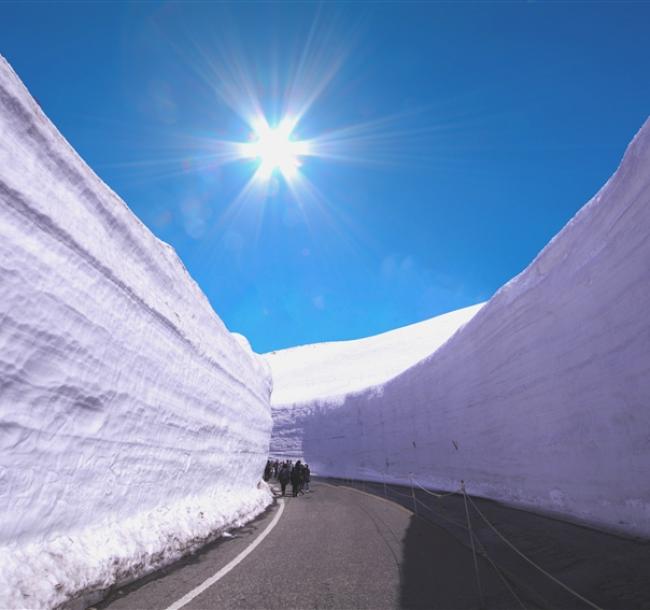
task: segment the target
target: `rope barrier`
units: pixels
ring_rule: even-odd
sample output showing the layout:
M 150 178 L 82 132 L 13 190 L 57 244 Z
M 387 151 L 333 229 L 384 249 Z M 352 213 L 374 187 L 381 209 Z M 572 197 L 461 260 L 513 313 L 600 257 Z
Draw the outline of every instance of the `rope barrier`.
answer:
M 467 528 L 469 533 L 474 565 L 476 581 L 480 607 L 484 608 L 481 586 L 480 581 L 478 564 L 474 540 L 474 535 L 472 529 L 467 497 L 464 483 L 461 479 L 461 488 L 464 499 L 465 510 L 467 519 Z
M 412 498 L 410 494 L 405 494 L 403 493 L 390 488 L 388 488 L 388 494 L 393 493 L 393 494 L 408 498 Z
M 485 516 L 476 505 L 470 497 L 466 496 L 473 507 L 486 524 L 490 527 L 495 534 L 515 552 L 526 561 L 545 575 L 557 584 L 595 610 L 603 610 L 600 606 L 589 600 L 564 583 L 548 572 L 529 558 L 504 536 L 499 532 L 496 528 Z
M 394 489 L 384 482 L 384 492 L 387 496 L 391 494 L 397 495 L 402 497 L 411 499 L 413 495 L 401 492 Z M 346 479 L 339 479 L 344 485 L 349 486 L 355 488 L 362 488 L 361 481 L 354 479 Z M 376 481 L 376 486 L 380 486 L 382 483 Z
M 485 547 L 474 533 L 473 534 L 481 555 L 488 561 L 503 583 L 505 587 L 515 599 L 518 604 L 523 610 L 528 610 L 521 599 L 512 588 L 507 579 L 500 568 L 489 555 Z M 434 511 L 431 507 L 418 499 L 418 503 L 424 508 L 428 510 L 437 518 L 452 524 L 457 527 L 465 531 L 469 531 L 466 525 L 442 514 L 438 511 Z
M 513 597 L 517 603 L 523 610 L 527 610 L 526 606 L 511 586 L 507 579 L 504 575 L 502 570 L 494 561 L 488 553 L 485 547 L 475 534 L 473 533 L 474 539 L 477 544 L 479 554 L 485 558 L 490 564 L 497 574 L 507 590 Z M 437 518 L 447 522 L 466 531 L 469 531 L 466 525 L 462 523 L 433 510 L 430 506 L 418 500 L 418 503 L 424 508 L 430 511 Z
M 485 547 L 478 537 L 474 535 L 480 554 L 489 562 L 507 589 L 511 594 L 522 609 L 527 610 L 525 605 L 510 585 L 507 579 L 503 574 L 502 570 L 498 566 L 492 559 L 488 553 Z
M 461 494 L 461 491 L 459 490 L 443 494 L 438 494 L 429 490 L 424 487 L 412 476 L 411 479 L 419 489 L 430 495 L 439 499 L 453 495 Z
M 411 494 L 406 494 L 386 485 L 386 478 L 382 477 L 383 481 L 384 495 L 393 494 L 412 500 L 415 514 L 417 514 L 417 505 L 420 505 L 437 517 L 469 532 L 480 604 L 483 605 L 477 558 L 477 545 L 479 554 L 487 559 L 499 576 L 507 589 L 515 599 L 521 608 L 526 610 L 526 606 L 509 584 L 498 566 L 489 555 L 484 545 L 472 530 L 471 521 L 469 513 L 469 505 L 471 505 L 480 517 L 499 538 L 520 557 L 566 591 L 595 610 L 603 610 L 603 608 L 591 601 L 551 574 L 536 563 L 521 551 L 500 532 L 487 518 L 467 493 L 463 480 L 459 490 L 442 494 L 435 493 L 422 486 L 412 474 L 410 474 L 411 486 Z M 454 495 L 463 495 L 467 520 L 467 525 L 461 523 L 441 514 L 417 498 L 414 492 L 414 485 L 428 495 L 440 499 Z M 357 481 L 353 479 L 343 479 L 354 487 Z
M 468 530 L 467 529 L 466 525 L 460 522 L 450 518 L 442 514 L 438 511 L 434 511 L 434 509 L 429 506 L 416 498 L 417 502 L 426 509 L 430 511 L 434 515 L 439 518 L 452 524 L 464 530 Z
M 416 515 L 418 514 L 417 507 L 417 500 L 415 495 L 415 491 L 412 481 L 411 484 L 411 495 L 413 506 L 413 511 Z

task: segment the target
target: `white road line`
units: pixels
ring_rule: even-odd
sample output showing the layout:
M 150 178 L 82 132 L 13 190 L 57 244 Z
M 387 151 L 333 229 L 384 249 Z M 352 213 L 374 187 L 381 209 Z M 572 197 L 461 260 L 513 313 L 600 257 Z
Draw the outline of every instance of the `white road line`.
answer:
M 249 546 L 226 565 L 213 575 L 170 606 L 165 610 L 179 610 L 211 586 L 217 582 L 233 569 L 251 553 L 268 535 L 277 524 L 284 510 L 284 502 L 281 498 L 279 501 L 279 510 L 271 522 L 266 528 Z

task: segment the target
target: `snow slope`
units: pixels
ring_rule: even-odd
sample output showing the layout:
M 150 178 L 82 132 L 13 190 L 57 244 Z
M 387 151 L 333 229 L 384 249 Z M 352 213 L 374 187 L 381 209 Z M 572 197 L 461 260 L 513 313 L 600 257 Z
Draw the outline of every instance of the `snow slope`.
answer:
M 463 478 L 470 492 L 561 515 L 603 527 L 650 536 L 650 226 L 650 119 L 632 141 L 617 172 L 521 274 L 505 285 L 470 321 L 431 355 L 394 378 L 343 397 L 308 397 L 283 410 L 273 436 L 303 455 L 318 474 L 408 483 L 412 474 L 424 486 L 455 491 Z M 356 375 L 357 360 L 336 361 L 331 373 Z M 297 391 L 281 387 L 289 378 L 279 375 L 279 396 L 301 396 L 305 379 L 296 379 Z M 311 346 L 313 363 L 318 361 L 319 346 Z M 324 345 L 323 368 L 332 362 Z M 391 358 L 395 346 L 387 346 L 384 358 Z M 329 371 L 321 370 L 318 377 L 327 378 Z
M 269 400 L 271 383 L 267 365 L 251 351 L 244 339 L 230 334 L 171 248 L 154 237 L 119 198 L 85 165 L 41 111 L 5 60 L 0 58 L 0 385 L 0 608 L 52 607 L 80 593 L 100 589 L 169 561 L 202 541 L 259 513 L 270 501 L 269 489 L 258 484 L 268 449 L 271 424 Z
M 483 303 L 364 339 L 307 345 L 271 352 L 264 355 L 271 368 L 274 386 L 272 395 L 273 431 L 271 441 L 271 454 L 282 457 L 303 458 L 302 442 L 303 435 L 300 429 L 296 429 L 296 415 L 303 405 L 311 405 L 314 401 L 341 402 L 347 394 L 363 391 L 370 387 L 384 383 L 432 353 L 480 310 Z
M 271 368 L 274 385 L 271 404 L 278 405 L 307 401 L 355 392 L 386 381 L 405 370 L 437 349 L 461 326 L 477 313 L 484 304 L 479 304 L 401 328 L 363 339 L 306 345 L 267 353 L 265 357 Z

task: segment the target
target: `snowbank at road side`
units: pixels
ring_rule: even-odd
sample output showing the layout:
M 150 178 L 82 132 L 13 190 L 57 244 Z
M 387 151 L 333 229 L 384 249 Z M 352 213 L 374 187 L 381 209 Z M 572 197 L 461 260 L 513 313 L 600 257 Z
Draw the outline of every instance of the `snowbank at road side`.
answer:
M 0 60 L 0 469 L 0 608 L 52 608 L 82 593 L 100 589 L 158 567 L 208 539 L 259 514 L 272 500 L 267 485 L 258 485 L 267 455 L 271 424 L 269 397 L 272 384 L 266 363 L 227 330 L 170 246 L 159 241 L 82 161 L 38 107 L 6 61 Z
M 470 492 L 633 534 L 650 535 L 650 344 L 650 119 L 631 142 L 616 173 L 521 274 L 502 287 L 482 309 L 442 345 L 433 344 L 427 357 L 418 349 L 411 367 L 388 380 L 367 374 L 366 366 L 378 368 L 395 357 L 408 361 L 409 342 L 381 344 L 386 334 L 365 341 L 373 342 L 373 358 L 348 357 L 344 350 L 331 359 L 329 343 L 266 355 L 275 376 L 273 449 L 282 454 L 301 456 L 321 475 L 408 483 L 411 476 L 433 488 L 455 490 L 463 478 Z M 331 394 L 327 388 L 310 396 L 304 388 L 327 377 L 338 379 Z M 359 378 L 364 383 L 343 387 L 338 380 Z M 295 354 L 310 358 L 304 368 Z M 298 374 L 292 379 L 289 363 Z

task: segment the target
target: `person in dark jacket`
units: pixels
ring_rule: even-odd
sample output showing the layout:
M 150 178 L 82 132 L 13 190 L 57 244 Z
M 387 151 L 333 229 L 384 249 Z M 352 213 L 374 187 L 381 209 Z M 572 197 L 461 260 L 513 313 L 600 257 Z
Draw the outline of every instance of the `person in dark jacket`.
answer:
M 285 462 L 282 466 L 278 475 L 278 479 L 281 486 L 282 496 L 285 496 L 286 489 L 287 483 L 291 480 L 292 476 L 287 464 Z
M 309 492 L 310 490 L 310 469 L 307 463 L 304 466 L 303 473 L 304 483 L 303 487 L 305 492 Z
M 266 464 L 263 477 L 265 482 L 267 482 L 271 479 L 272 465 L 271 460 L 269 459 Z
M 296 497 L 299 492 L 302 493 L 303 475 L 303 468 L 302 464 L 300 460 L 298 460 L 291 473 L 291 479 L 293 496 Z

